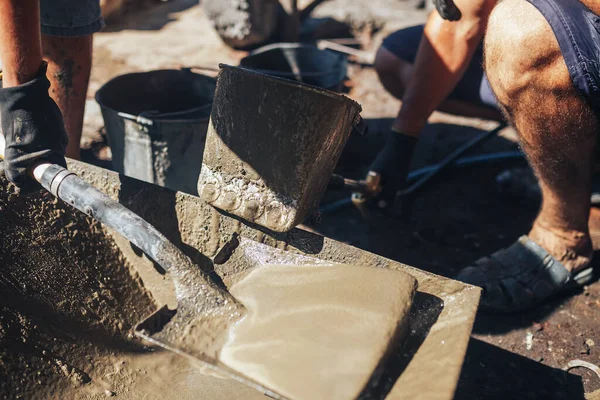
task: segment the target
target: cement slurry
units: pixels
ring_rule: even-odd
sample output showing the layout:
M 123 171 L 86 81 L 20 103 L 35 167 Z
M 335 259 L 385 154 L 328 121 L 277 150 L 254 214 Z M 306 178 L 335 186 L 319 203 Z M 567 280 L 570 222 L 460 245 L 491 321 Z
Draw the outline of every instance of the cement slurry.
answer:
M 230 289 L 232 294 L 247 307 L 248 314 L 232 328 L 229 340 L 222 349 L 219 358 L 226 364 L 289 399 L 356 399 L 366 387 L 372 374 L 392 343 L 399 339 L 399 333 L 406 324 L 416 287 L 415 278 L 402 272 L 358 266 L 269 266 L 258 267 Z

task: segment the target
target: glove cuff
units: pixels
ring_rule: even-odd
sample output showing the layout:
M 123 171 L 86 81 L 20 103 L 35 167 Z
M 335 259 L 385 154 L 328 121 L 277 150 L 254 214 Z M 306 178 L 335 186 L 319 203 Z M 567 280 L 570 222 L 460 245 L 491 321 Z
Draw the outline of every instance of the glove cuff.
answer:
M 44 61 L 43 61 L 37 74 L 33 79 L 23 84 L 7 88 L 0 88 L 0 102 L 4 103 L 3 110 L 10 110 L 16 108 L 20 108 L 24 105 L 23 101 L 28 99 L 30 96 L 49 95 L 48 90 L 50 87 L 50 83 L 46 76 L 48 64 Z
M 413 136 L 407 135 L 393 128 L 391 128 L 386 141 L 386 147 L 391 148 L 400 153 L 399 156 L 410 157 L 419 139 Z
M 39 187 L 35 181 L 28 176 L 28 169 L 42 160 L 63 166 L 67 165 L 64 156 L 67 140 L 67 136 L 60 110 L 48 92 L 50 83 L 46 76 L 47 64 L 43 63 L 40 68 L 37 76 L 29 82 L 13 87 L 0 89 L 0 111 L 2 132 L 5 137 L 5 171 L 7 178 L 25 192 L 32 190 Z

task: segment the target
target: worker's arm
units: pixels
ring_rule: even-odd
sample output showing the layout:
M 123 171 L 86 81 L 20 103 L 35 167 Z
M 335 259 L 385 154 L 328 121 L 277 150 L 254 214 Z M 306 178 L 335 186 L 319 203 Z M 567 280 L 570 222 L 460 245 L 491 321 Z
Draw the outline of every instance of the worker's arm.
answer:
M 28 82 L 36 76 L 42 64 L 39 0 L 0 0 L 0 57 L 2 61 L 3 75 L 3 88 L 12 87 Z
M 420 133 L 432 112 L 444 101 L 456 86 L 469 65 L 475 51 L 483 38 L 488 18 L 497 0 L 454 0 L 462 15 L 459 21 L 444 20 L 436 10 L 431 14 L 425 26 L 424 33 L 414 64 L 412 77 L 405 90 L 400 111 L 393 123 L 385 145 L 369 169 L 381 175 L 383 189 L 379 201 L 380 207 L 386 207 L 393 202 L 397 190 L 405 181 L 413 151 Z
M 411 136 L 417 137 L 426 124 L 430 115 L 448 96 L 456 86 L 469 65 L 472 57 L 483 37 L 489 16 L 497 0 L 456 0 L 455 2 L 462 14 L 462 18 L 458 21 L 446 21 L 436 12 L 432 13 L 425 26 L 424 32 L 413 68 L 414 73 L 405 90 L 401 109 L 393 125 L 394 129 Z
M 46 65 L 43 61 L 41 42 L 39 0 L 0 0 L 0 58 L 2 62 L 2 89 L 0 89 L 0 113 L 2 132 L 5 138 L 5 172 L 8 179 L 25 191 L 33 190 L 38 187 L 36 182 L 28 176 L 28 168 L 42 161 L 59 164 L 65 166 L 64 154 L 67 138 L 60 110 L 50 97 L 48 91 L 50 84 L 46 76 Z

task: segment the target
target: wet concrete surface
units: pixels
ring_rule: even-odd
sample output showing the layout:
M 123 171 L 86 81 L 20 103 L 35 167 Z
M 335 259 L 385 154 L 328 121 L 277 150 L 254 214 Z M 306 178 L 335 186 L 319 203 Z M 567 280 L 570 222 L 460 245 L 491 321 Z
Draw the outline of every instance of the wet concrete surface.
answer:
M 403 342 L 409 332 L 409 313 L 416 288 L 416 281 L 410 275 L 396 271 L 359 266 L 341 265 L 324 267 L 318 265 L 271 265 L 259 266 L 230 288 L 232 295 L 246 306 L 248 315 L 231 330 L 229 339 L 221 350 L 220 359 L 227 365 L 282 395 L 291 399 L 354 399 L 369 391 L 371 382 L 375 387 L 380 374 L 377 367 L 385 362 L 391 348 Z
M 32 194 L 25 199 L 14 192 L 14 186 L 7 185 L 2 173 L 0 193 L 0 224 L 2 228 L 0 239 L 0 348 L 0 395 L 4 398 L 47 398 L 55 391 L 87 386 L 92 380 L 89 374 L 89 363 L 97 357 L 102 357 L 112 352 L 139 352 L 143 346 L 128 339 L 133 323 L 154 309 L 152 297 L 142 286 L 141 280 L 128 266 L 114 242 L 107 237 L 99 225 L 84 215 L 64 207 L 49 194 Z
M 448 398 L 452 396 L 464 354 L 479 293 L 476 289 L 456 282 L 437 277 L 307 232 L 298 229 L 286 234 L 266 234 L 229 217 L 220 214 L 197 198 L 133 180 L 79 163 L 70 163 L 69 168 L 91 183 L 134 210 L 153 223 L 168 237 L 179 245 L 188 256 L 200 260 L 199 265 L 208 266 L 201 259 L 215 255 L 220 247 L 227 243 L 233 233 L 246 239 L 257 240 L 280 252 L 285 250 L 318 258 L 324 262 L 361 265 L 404 271 L 415 277 L 419 282 L 420 288 L 410 313 L 410 333 L 406 343 L 394 348 L 388 361 L 381 366 L 384 373 L 379 385 L 369 391 L 376 395 L 367 398 L 385 398 L 393 399 L 408 395 L 412 398 L 435 399 Z M 104 393 L 97 388 L 113 384 L 125 398 L 138 398 L 145 390 L 137 391 L 137 379 L 144 380 L 138 370 L 124 369 L 124 375 L 114 375 L 111 368 L 119 357 L 131 356 L 126 363 L 135 364 L 134 359 L 152 350 L 131 339 L 130 323 L 115 339 L 121 346 L 115 349 L 97 341 L 95 335 L 86 336 L 80 343 L 70 343 L 70 353 L 61 347 L 46 346 L 50 352 L 59 354 L 58 361 L 50 362 L 46 375 L 40 378 L 38 385 L 31 385 L 30 353 L 19 348 L 14 349 L 18 359 L 6 364 L 7 381 L 16 382 L 15 392 L 8 392 L 9 399 L 15 393 L 34 398 L 39 395 L 43 399 L 49 389 L 68 397 L 96 398 Z M 139 279 L 143 280 L 145 288 L 156 295 L 155 304 L 173 301 L 173 292 L 163 288 L 170 286 L 147 258 L 129 244 L 108 232 L 109 244 L 119 246 L 123 266 L 134 265 L 133 278 L 124 279 L 135 288 L 142 289 Z M 62 230 L 68 231 L 74 226 L 68 224 L 72 216 L 66 212 L 69 208 L 42 196 L 38 201 L 26 202 L 6 191 L 7 202 L 14 201 L 40 207 L 46 212 L 56 209 L 66 214 Z M 85 255 L 76 248 L 55 246 L 64 261 L 63 272 L 88 266 L 67 257 L 70 251 Z M 20 217 L 24 219 L 39 216 L 28 224 L 47 226 L 43 212 L 34 212 Z M 28 369 L 23 374 L 24 380 L 12 381 L 12 374 L 19 374 L 19 367 Z M 31 241 L 30 230 L 25 229 L 22 236 L 24 244 Z M 34 337 L 25 348 L 38 348 L 39 339 Z M 70 337 L 69 333 L 59 329 L 51 337 Z M 47 321 L 31 324 L 44 333 Z M 16 328 L 21 329 L 28 320 L 17 318 Z M 172 372 L 176 373 L 186 366 L 173 365 Z M 138 198 L 154 198 L 153 202 L 140 202 Z M 111 323 L 113 319 L 101 319 L 100 324 Z M 147 363 L 158 362 L 155 358 L 147 357 Z M 171 387 L 165 387 L 161 393 L 168 393 Z M 77 387 L 68 386 L 73 379 Z M 130 285 L 116 285 L 121 289 Z M 75 313 L 76 321 L 82 318 Z M 425 367 L 429 374 L 422 374 Z
M 44 192 L 21 196 L 15 193 L 15 187 L 8 184 L 0 170 L 0 223 L 3 227 L 0 241 L 0 399 L 38 399 L 61 398 L 93 400 L 114 397 L 126 399 L 166 399 L 231 398 L 239 395 L 249 399 L 265 398 L 261 394 L 242 384 L 205 375 L 198 367 L 179 355 L 149 347 L 133 336 L 133 326 L 164 302 L 173 304 L 174 287 L 170 280 L 163 280 L 151 263 L 140 263 L 134 268 L 119 246 L 132 249 L 128 242 L 115 241 L 101 225 Z

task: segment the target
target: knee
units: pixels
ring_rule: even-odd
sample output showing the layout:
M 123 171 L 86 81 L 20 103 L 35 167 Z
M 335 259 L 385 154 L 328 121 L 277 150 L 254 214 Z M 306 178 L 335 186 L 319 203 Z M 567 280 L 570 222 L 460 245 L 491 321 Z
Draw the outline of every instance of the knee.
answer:
M 485 70 L 493 90 L 500 103 L 509 107 L 511 102 L 520 101 L 518 95 L 530 89 L 549 86 L 560 82 L 550 82 L 552 74 L 547 72 L 563 67 L 564 63 L 558 44 L 550 27 L 545 19 L 534 6 L 527 2 L 520 0 L 505 0 L 496 6 L 490 17 L 484 43 L 485 56 L 484 61 Z M 562 76 L 564 83 L 570 83 L 568 73 Z
M 399 58 L 383 47 L 380 47 L 376 54 L 374 65 L 374 68 L 378 76 L 380 81 L 386 89 L 396 97 L 401 97 L 404 92 L 406 84 L 405 80 L 407 75 L 410 74 L 411 65 L 407 62 Z
M 76 58 L 91 59 L 93 38 L 93 35 L 79 36 L 70 37 L 58 36 L 42 35 L 42 45 L 45 55 L 49 58 L 58 60 L 67 58 L 69 59 Z
M 388 50 L 387 51 L 384 47 L 380 47 L 376 53 L 375 58 L 374 67 L 378 75 L 389 73 L 393 70 L 392 65 L 394 61 Z

